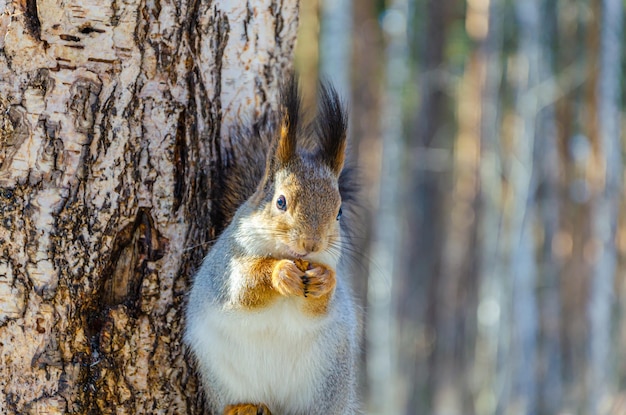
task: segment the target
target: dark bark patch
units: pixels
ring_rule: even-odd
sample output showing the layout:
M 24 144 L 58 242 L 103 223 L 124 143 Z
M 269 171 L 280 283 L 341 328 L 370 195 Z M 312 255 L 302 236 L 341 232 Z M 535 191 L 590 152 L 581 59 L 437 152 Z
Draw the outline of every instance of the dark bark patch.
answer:
M 29 81 L 28 87 L 41 90 L 44 97 L 48 90 L 52 90 L 54 87 L 54 81 L 49 74 L 49 70 L 44 68 L 45 69 L 40 69 L 36 71 L 34 75 Z
M 79 29 L 79 32 L 83 34 L 100 33 L 105 33 L 105 30 L 96 28 L 93 27 L 88 24 L 83 26 Z
M 22 106 L 12 105 L 6 109 L 0 101 L 0 172 L 7 169 L 11 166 L 14 156 L 17 152 L 22 144 L 30 135 L 30 131 L 29 124 L 26 119 L 26 111 Z
M 273 2 L 270 8 L 275 19 L 275 27 L 274 25 L 275 36 L 274 37 L 277 43 L 277 48 L 281 48 L 282 41 L 282 37 L 281 33 L 283 32 L 284 26 L 284 19 L 282 13 L 282 2 Z
M 103 274 L 104 287 L 101 296 L 102 304 L 110 307 L 125 303 L 132 310 L 137 308 L 140 295 L 141 282 L 148 271 L 147 264 L 161 259 L 167 249 L 168 240 L 162 236 L 156 227 L 154 221 L 148 208 L 140 208 L 134 221 L 123 228 L 118 232 L 115 238 L 109 262 L 105 268 Z
M 63 173 L 63 168 L 65 161 L 65 152 L 64 143 L 61 137 L 61 127 L 60 123 L 53 121 L 47 116 L 42 116 L 39 121 L 39 127 L 44 130 L 46 139 L 38 154 L 38 159 L 45 163 L 51 163 L 53 167 L 53 171 L 51 173 L 44 176 L 47 181 L 54 183 L 56 178 L 59 178 Z
M 244 28 L 243 38 L 246 43 L 249 41 L 248 27 L 252 22 L 253 16 L 253 12 L 249 1 L 247 1 L 246 4 L 246 16 L 243 22 Z
M 186 142 L 187 132 L 187 115 L 185 109 L 183 109 L 180 114 L 178 121 L 174 151 L 174 193 L 174 211 L 178 211 L 179 208 L 183 200 L 186 189 L 185 181 L 187 168 L 188 151 Z
M 80 78 L 71 86 L 71 96 L 68 103 L 68 111 L 74 115 L 74 123 L 77 130 L 82 133 L 87 133 L 92 130 L 94 123 L 94 114 L 96 114 L 98 109 L 98 96 L 102 86 L 88 79 Z
M 98 413 L 97 408 L 104 402 L 100 392 L 102 386 L 101 369 L 111 364 L 113 358 L 126 338 L 126 334 L 116 332 L 113 321 L 122 316 L 134 321 L 141 311 L 141 289 L 143 281 L 151 271 L 148 263 L 160 260 L 166 252 L 169 241 L 161 235 L 156 226 L 149 208 L 139 208 L 133 221 L 119 230 L 115 236 L 108 260 L 104 266 L 100 280 L 101 284 L 84 308 L 85 318 L 85 330 L 90 342 L 90 356 L 82 363 L 86 396 L 85 405 Z M 106 393 L 107 399 L 113 399 L 110 393 Z M 134 328 L 135 323 L 128 323 Z
M 37 0 L 26 0 L 25 15 L 25 20 L 26 26 L 29 31 L 34 38 L 40 41 L 41 39 L 41 24 L 38 16 L 37 5 Z
M 219 193 L 225 186 L 224 182 L 225 178 L 222 172 L 224 166 L 224 162 L 227 158 L 221 142 L 222 107 L 221 106 L 221 88 L 222 82 L 221 78 L 223 57 L 225 48 L 228 43 L 230 28 L 229 20 L 227 16 L 218 15 L 217 19 L 213 22 L 215 33 L 215 41 L 214 56 L 216 64 L 215 75 L 216 79 L 214 84 L 215 92 L 210 101 L 211 102 L 209 118 L 211 119 L 211 125 L 214 126 L 211 136 L 211 161 L 210 166 L 211 190 L 211 200 L 219 200 Z M 219 207 L 211 210 L 210 222 L 221 231 L 225 220 L 224 212 Z
M 60 368 L 63 367 L 62 358 L 58 343 L 56 337 L 52 336 L 49 341 L 43 349 L 34 355 L 31 363 L 32 367 L 36 367 L 41 369 L 45 369 L 49 366 Z M 46 333 L 43 331 L 40 330 L 39 321 L 37 324 L 37 329 L 40 334 Z
M 73 35 L 65 34 L 60 34 L 59 36 L 62 40 L 74 42 L 79 42 L 82 40 L 78 37 Z

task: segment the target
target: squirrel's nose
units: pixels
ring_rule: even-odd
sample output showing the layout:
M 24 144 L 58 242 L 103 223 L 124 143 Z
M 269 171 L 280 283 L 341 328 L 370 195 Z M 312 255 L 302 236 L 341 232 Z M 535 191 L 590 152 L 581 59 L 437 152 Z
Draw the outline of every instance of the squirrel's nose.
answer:
M 302 244 L 302 248 L 308 253 L 314 253 L 319 251 L 321 247 L 321 242 L 320 238 L 316 237 L 318 238 L 311 238 L 303 239 L 301 243 Z

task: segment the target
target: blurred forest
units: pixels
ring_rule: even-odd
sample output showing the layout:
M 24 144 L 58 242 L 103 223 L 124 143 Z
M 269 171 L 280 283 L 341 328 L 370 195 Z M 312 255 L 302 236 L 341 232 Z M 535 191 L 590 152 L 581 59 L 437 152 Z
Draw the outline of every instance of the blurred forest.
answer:
M 363 217 L 363 256 L 357 256 L 355 287 L 367 311 L 363 379 L 368 414 L 626 414 L 626 224 L 623 187 L 624 59 L 624 0 L 310 0 L 301 2 L 297 63 L 309 105 L 314 105 L 315 84 L 320 74 L 334 81 L 350 103 L 353 152 L 363 172 L 364 200 L 369 213 Z

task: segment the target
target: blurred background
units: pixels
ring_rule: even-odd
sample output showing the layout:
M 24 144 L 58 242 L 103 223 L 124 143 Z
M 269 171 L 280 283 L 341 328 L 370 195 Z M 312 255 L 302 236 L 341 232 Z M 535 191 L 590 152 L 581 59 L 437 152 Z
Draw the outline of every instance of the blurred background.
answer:
M 361 167 L 367 212 L 358 221 L 364 237 L 357 240 L 361 254 L 355 254 L 355 288 L 366 310 L 363 383 L 367 414 L 626 414 L 626 219 L 623 214 L 624 148 L 624 0 L 303 0 L 301 4 L 297 62 L 308 107 L 314 107 L 316 82 L 320 74 L 333 81 L 350 104 L 353 156 Z

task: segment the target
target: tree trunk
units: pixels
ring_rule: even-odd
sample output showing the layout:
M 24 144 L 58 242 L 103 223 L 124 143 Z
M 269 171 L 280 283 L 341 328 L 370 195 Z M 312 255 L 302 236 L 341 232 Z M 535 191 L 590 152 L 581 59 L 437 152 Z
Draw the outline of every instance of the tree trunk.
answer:
M 367 375 L 368 414 L 400 414 L 401 410 L 398 397 L 403 395 L 402 385 L 398 375 L 394 351 L 394 343 L 397 338 L 396 323 L 393 319 L 392 300 L 396 271 L 395 267 L 400 246 L 400 202 L 402 151 L 402 114 L 395 110 L 401 106 L 401 93 L 407 81 L 406 74 L 403 70 L 407 62 L 408 54 L 407 36 L 402 23 L 392 27 L 393 18 L 404 20 L 408 13 L 410 0 L 394 0 L 391 5 L 392 14 L 388 14 L 382 26 L 387 36 L 385 51 L 385 92 L 381 118 L 381 133 L 382 155 L 380 159 L 380 179 L 375 209 L 376 217 L 373 227 L 373 235 L 370 247 L 371 255 L 368 282 L 367 305 L 368 315 L 366 323 Z
M 453 104 L 446 93 L 447 83 L 445 70 L 447 63 L 445 46 L 449 38 L 449 27 L 454 19 L 455 1 L 446 0 L 425 2 L 411 1 L 408 7 L 412 12 L 407 23 L 409 35 L 409 58 L 418 63 L 411 72 L 405 89 L 414 84 L 415 108 L 406 123 L 407 136 L 405 147 L 399 150 L 406 155 L 406 171 L 402 173 L 401 215 L 406 218 L 401 233 L 399 266 L 394 281 L 398 332 L 397 347 L 399 377 L 404 387 L 399 405 L 403 414 L 426 413 L 431 410 L 436 378 L 428 373 L 436 364 L 436 307 L 432 306 L 436 303 L 441 271 L 445 229 L 445 200 L 451 181 L 450 177 L 452 137 L 454 131 L 443 125 L 443 121 L 450 113 Z M 383 107 L 389 106 L 383 102 Z
M 496 412 L 497 405 L 503 388 L 496 389 L 493 385 L 500 385 L 506 378 L 505 367 L 498 361 L 499 337 L 506 332 L 508 325 L 503 321 L 505 298 L 505 279 L 501 277 L 504 267 L 501 257 L 499 239 L 501 220 L 501 203 L 503 190 L 500 177 L 493 172 L 503 170 L 504 162 L 500 145 L 503 102 L 499 92 L 502 88 L 502 74 L 504 70 L 501 57 L 505 25 L 502 18 L 506 5 L 504 0 L 494 0 L 489 3 L 487 29 L 484 40 L 480 45 L 484 69 L 484 78 L 481 86 L 480 137 L 480 193 L 479 208 L 476 213 L 478 225 L 477 257 L 479 272 L 476 336 L 474 368 L 477 377 L 476 414 L 491 414 Z
M 242 118 L 257 119 L 274 104 L 279 77 L 291 63 L 297 24 L 297 2 L 280 0 L 203 2 L 195 0 L 174 1 L 0 0 L 0 111 L 0 413 L 130 413 L 202 413 L 202 406 L 195 371 L 181 341 L 185 295 L 191 274 L 223 224 L 219 200 L 229 197 L 213 192 L 232 154 L 228 128 Z
M 621 198 L 623 169 L 621 151 L 620 104 L 620 67 L 621 59 L 620 40 L 622 39 L 624 3 L 614 0 L 596 1 L 599 12 L 596 18 L 599 33 L 598 72 L 599 78 L 595 86 L 594 97 L 597 116 L 592 122 L 593 163 L 589 167 L 592 184 L 591 219 L 592 243 L 596 251 L 592 257 L 592 270 L 588 308 L 589 318 L 589 348 L 588 409 L 589 413 L 599 414 L 608 413 L 607 406 L 616 392 L 617 376 L 613 366 L 617 356 L 611 331 L 612 310 L 615 305 L 614 282 L 618 257 L 615 244 Z

